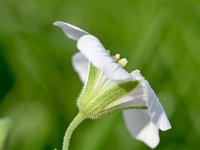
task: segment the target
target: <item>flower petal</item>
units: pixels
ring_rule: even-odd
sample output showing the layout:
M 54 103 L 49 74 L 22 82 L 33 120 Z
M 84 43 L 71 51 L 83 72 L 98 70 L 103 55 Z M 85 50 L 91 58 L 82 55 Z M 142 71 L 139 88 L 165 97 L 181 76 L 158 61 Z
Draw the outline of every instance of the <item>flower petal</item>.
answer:
M 77 46 L 80 51 L 86 56 L 91 63 L 95 66 L 108 77 L 111 79 L 116 80 L 127 80 L 131 78 L 131 75 L 126 71 L 117 63 L 116 63 L 110 55 L 109 53 L 100 42 L 97 38 L 91 35 L 83 35 L 78 41 Z
M 80 52 L 76 53 L 74 56 L 73 54 L 72 60 L 72 64 L 75 70 L 78 74 L 82 82 L 85 83 L 87 79 L 87 76 L 89 67 L 89 63 L 88 59 L 81 53 Z
M 160 129 L 164 131 L 170 129 L 171 127 L 170 123 L 162 106 L 159 100 L 153 90 L 149 84 L 140 73 L 138 70 L 136 70 L 131 73 L 134 79 L 141 80 L 141 84 L 146 90 L 147 98 L 147 102 L 148 112 L 151 117 L 151 121 Z
M 77 40 L 84 35 L 90 34 L 89 33 L 75 26 L 68 23 L 66 23 L 61 21 L 57 21 L 53 23 L 55 24 L 53 25 L 55 25 L 61 28 L 65 34 L 65 35 L 74 40 Z
M 154 92 L 147 81 L 146 82 L 146 86 L 148 89 L 148 111 L 151 116 L 152 123 L 153 121 L 155 125 L 156 124 L 159 128 L 160 129 L 163 131 L 165 131 L 171 128 L 171 127 L 170 123 L 162 106 Z
M 148 114 L 147 110 L 142 110 L 135 109 L 131 110 L 127 110 L 123 111 L 123 115 L 126 123 L 126 125 L 128 129 L 132 135 L 133 136 L 137 139 L 141 141 L 142 141 L 149 146 L 149 147 L 154 148 L 158 145 L 160 140 L 159 137 L 158 129 L 151 121 L 151 119 Z

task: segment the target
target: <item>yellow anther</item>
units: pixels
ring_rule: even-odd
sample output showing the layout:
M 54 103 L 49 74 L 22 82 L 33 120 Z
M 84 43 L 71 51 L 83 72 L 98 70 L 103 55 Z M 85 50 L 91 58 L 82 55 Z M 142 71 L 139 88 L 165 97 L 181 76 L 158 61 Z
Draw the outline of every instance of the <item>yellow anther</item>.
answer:
M 125 58 L 121 59 L 118 61 L 119 62 L 117 63 L 123 67 L 125 67 L 128 63 L 127 59 Z
M 114 62 L 118 62 L 120 59 L 120 54 L 115 54 L 117 55 L 113 56 L 113 59 L 116 61 Z
M 118 61 L 120 58 L 120 54 L 116 54 L 115 57 Z

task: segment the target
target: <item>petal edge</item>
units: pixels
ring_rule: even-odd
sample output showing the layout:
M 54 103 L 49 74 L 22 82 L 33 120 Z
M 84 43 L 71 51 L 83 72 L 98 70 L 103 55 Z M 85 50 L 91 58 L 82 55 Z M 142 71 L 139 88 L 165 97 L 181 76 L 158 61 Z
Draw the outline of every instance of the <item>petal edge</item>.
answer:
M 147 110 L 140 110 L 134 109 L 132 110 L 127 110 L 123 111 L 123 114 L 126 125 L 128 129 L 132 135 L 132 136 L 148 145 L 149 147 L 154 148 L 158 145 L 160 141 L 158 128 L 152 123 L 149 115 L 148 114 Z
M 78 27 L 75 26 L 68 23 L 66 23 L 61 21 L 57 21 L 53 23 L 54 25 L 60 27 L 62 29 L 66 36 L 70 38 L 70 39 L 77 40 L 84 35 L 90 34 L 89 33 L 83 30 Z

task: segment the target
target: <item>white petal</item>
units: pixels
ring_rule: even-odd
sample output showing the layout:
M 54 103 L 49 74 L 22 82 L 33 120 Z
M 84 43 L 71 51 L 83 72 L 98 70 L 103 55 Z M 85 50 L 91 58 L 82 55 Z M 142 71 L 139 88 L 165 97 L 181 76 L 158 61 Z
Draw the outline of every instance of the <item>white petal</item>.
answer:
M 171 126 L 164 110 L 160 102 L 159 101 L 159 100 L 155 94 L 153 90 L 150 86 L 148 82 L 146 80 L 146 86 L 148 89 L 148 111 L 151 116 L 152 123 L 153 121 L 159 128 L 160 129 L 164 131 L 165 131 L 171 128 Z
M 89 63 L 88 59 L 81 53 L 79 52 L 75 54 L 72 58 L 72 64 L 75 70 L 78 74 L 82 82 L 85 83 L 87 79 L 87 76 L 89 67 Z
M 110 55 L 109 53 L 100 42 L 97 38 L 91 35 L 84 35 L 86 36 L 82 36 L 78 41 L 77 46 L 80 51 L 86 56 L 91 63 L 99 69 L 109 78 L 115 80 L 127 80 L 131 78 L 131 75 L 126 71 L 117 63 L 116 63 Z
M 65 34 L 65 35 L 74 40 L 77 40 L 84 35 L 90 34 L 89 33 L 75 26 L 68 23 L 66 23 L 61 21 L 57 21 L 53 23 L 55 24 L 53 25 L 55 25 L 61 28 Z
M 132 110 L 127 110 L 123 111 L 123 115 L 126 123 L 126 125 L 128 129 L 132 135 L 133 136 L 137 139 L 141 141 L 142 141 L 149 146 L 149 147 L 154 148 L 158 145 L 160 140 L 159 137 L 159 133 L 158 129 L 151 121 L 151 119 L 148 114 L 147 110 L 140 110 L 134 109 Z
M 140 73 L 138 70 L 136 70 L 131 73 L 134 78 L 140 80 L 141 80 L 141 84 L 146 90 L 147 98 L 147 102 L 148 112 L 151 117 L 151 121 L 160 129 L 164 131 L 170 129 L 171 127 L 170 123 L 162 106 L 159 100 L 155 94 L 153 90 L 150 86 L 149 84 Z

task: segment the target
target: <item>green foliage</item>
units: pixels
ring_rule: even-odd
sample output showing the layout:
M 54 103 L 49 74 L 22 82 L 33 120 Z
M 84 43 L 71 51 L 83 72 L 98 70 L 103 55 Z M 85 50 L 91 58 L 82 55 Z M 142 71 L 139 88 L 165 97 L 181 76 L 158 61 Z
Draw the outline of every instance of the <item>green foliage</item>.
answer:
M 81 89 L 82 84 L 71 66 L 71 57 L 77 50 L 74 42 L 67 39 L 61 31 L 52 25 L 53 21 L 60 20 L 65 21 L 76 25 L 97 36 L 112 54 L 120 53 L 122 57 L 126 57 L 129 62 L 127 68 L 130 72 L 137 67 L 150 83 L 160 99 L 169 117 L 172 124 L 172 130 L 160 133 L 161 138 L 161 142 L 157 149 L 167 150 L 184 149 L 198 149 L 200 136 L 200 121 L 199 117 L 200 111 L 200 81 L 199 77 L 200 73 L 200 0 L 121 0 L 117 1 L 113 0 L 79 0 L 75 1 L 63 0 L 52 1 L 42 0 L 0 0 L 0 7 L 0 113 L 0 117 L 9 116 L 13 123 L 13 127 L 8 142 L 7 149 L 12 150 L 51 150 L 55 148 L 61 149 L 62 141 L 66 127 L 77 113 L 76 100 Z M 116 113 L 97 121 L 86 121 L 76 130 L 71 142 L 71 150 L 112 150 L 126 150 L 139 149 L 137 150 L 149 149 L 146 145 L 133 139 L 126 129 L 120 113 Z
M 3 118 L 5 119 L 0 119 L 0 150 L 2 150 L 6 148 L 7 146 L 7 141 L 9 136 L 11 125 L 11 121 L 7 118 Z

